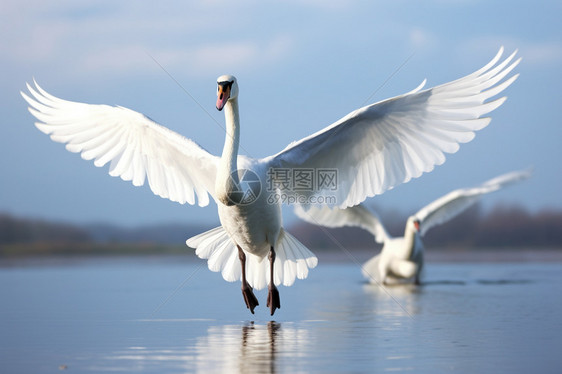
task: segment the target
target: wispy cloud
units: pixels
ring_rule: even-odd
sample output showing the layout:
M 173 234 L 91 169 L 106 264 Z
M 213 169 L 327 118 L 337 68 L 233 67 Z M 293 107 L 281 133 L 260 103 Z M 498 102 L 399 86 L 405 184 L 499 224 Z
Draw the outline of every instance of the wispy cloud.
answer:
M 140 12 L 134 7 L 106 5 L 112 11 L 98 12 L 85 5 L 81 8 L 75 5 L 61 8 L 54 5 L 49 6 L 43 3 L 32 1 L 27 6 L 34 10 L 25 12 L 27 19 L 23 22 L 19 7 L 11 3 L 0 16 L 5 32 L 2 40 L 4 60 L 15 64 L 63 65 L 83 74 L 95 72 L 121 74 L 134 74 L 144 71 L 153 70 L 152 61 L 145 56 L 147 52 L 167 66 L 179 69 L 187 74 L 200 74 L 221 68 L 236 69 L 255 69 L 265 65 L 280 62 L 289 57 L 295 41 L 291 34 L 269 29 L 258 35 L 246 28 L 244 20 L 258 15 L 233 14 L 226 12 L 217 14 L 202 5 L 196 6 L 197 13 L 185 8 L 175 12 L 155 9 L 151 18 L 146 19 L 146 9 Z M 239 24 L 232 20 L 237 19 Z
M 438 37 L 428 30 L 419 27 L 415 27 L 410 30 L 409 38 L 410 42 L 415 49 L 430 49 L 434 47 L 434 46 L 438 44 Z
M 244 40 L 221 43 L 215 43 L 199 45 L 187 49 L 162 51 L 162 57 L 165 63 L 175 66 L 184 66 L 193 74 L 199 74 L 207 72 L 215 72 L 219 69 L 223 69 L 241 71 L 253 70 L 272 63 L 282 63 L 284 59 L 289 58 L 293 43 L 290 37 L 286 36 L 275 36 L 270 40 L 266 40 L 262 42 L 255 40 Z
M 525 57 L 526 63 L 538 66 L 559 66 L 562 62 L 562 44 L 555 42 L 544 42 L 546 43 L 524 45 L 521 47 L 522 53 Z
M 484 37 L 469 40 L 459 47 L 466 51 L 467 53 L 480 54 L 484 51 L 492 50 L 502 45 L 506 47 L 506 52 L 510 52 L 515 49 L 519 49 L 519 56 L 523 57 L 525 66 L 532 67 L 556 66 L 562 64 L 562 45 L 558 42 L 542 41 L 531 42 L 508 36 L 496 35 L 492 36 Z

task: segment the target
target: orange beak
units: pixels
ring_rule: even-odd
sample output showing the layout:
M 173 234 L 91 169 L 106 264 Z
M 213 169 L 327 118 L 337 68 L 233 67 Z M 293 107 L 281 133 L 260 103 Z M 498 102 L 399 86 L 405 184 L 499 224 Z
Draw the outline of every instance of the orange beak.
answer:
M 218 89 L 216 106 L 217 110 L 221 111 L 230 97 L 230 91 L 231 87 L 230 84 L 220 84 L 219 82 Z
M 421 230 L 420 229 L 420 222 L 418 221 L 414 221 L 414 225 L 417 231 Z

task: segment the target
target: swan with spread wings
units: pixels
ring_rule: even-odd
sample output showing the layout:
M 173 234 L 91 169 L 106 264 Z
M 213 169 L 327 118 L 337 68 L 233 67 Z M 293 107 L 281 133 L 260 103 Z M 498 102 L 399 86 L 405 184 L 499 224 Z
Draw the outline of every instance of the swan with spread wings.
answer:
M 309 208 L 307 212 L 299 205 L 295 206 L 295 213 L 305 221 L 318 225 L 329 227 L 338 227 L 349 226 L 363 228 L 372 234 L 376 242 L 383 244 L 381 252 L 365 263 L 362 268 L 363 275 L 372 283 L 394 283 L 413 279 L 416 284 L 420 284 L 420 275 L 423 267 L 425 250 L 422 240 L 423 235 L 433 227 L 445 223 L 461 213 L 477 202 L 485 195 L 527 178 L 531 176 L 531 169 L 505 173 L 478 186 L 454 190 L 432 202 L 407 219 L 403 237 L 392 237 L 386 230 L 379 216 L 373 211 L 361 204 L 344 209 L 331 209 L 326 206 Z
M 35 125 L 54 141 L 64 143 L 69 151 L 79 153 L 99 167 L 109 163 L 109 173 L 139 186 L 147 182 L 156 195 L 181 203 L 207 205 L 212 197 L 217 203 L 221 226 L 187 240 L 187 245 L 196 249 L 196 254 L 207 261 L 211 271 L 220 271 L 226 281 L 241 281 L 243 296 L 247 307 L 253 313 L 258 301 L 252 290 L 268 286 L 267 304 L 272 314 L 281 306 L 277 285 L 291 286 L 296 278 L 304 279 L 317 263 L 315 255 L 283 228 L 280 202 L 270 197 L 280 193 L 295 193 L 287 183 L 275 183 L 276 174 L 271 170 L 328 169 L 337 171 L 337 188 L 329 187 L 297 192 L 301 198 L 317 201 L 322 197 L 331 196 L 332 206 L 343 208 L 358 204 L 368 197 L 376 195 L 429 171 L 446 160 L 443 152 L 452 153 L 459 149 L 459 144 L 473 140 L 474 132 L 485 127 L 491 120 L 482 116 L 496 109 L 505 101 L 505 97 L 489 100 L 501 92 L 517 78 L 517 74 L 505 78 L 519 62 L 514 53 L 500 63 L 503 47 L 490 63 L 473 73 L 455 81 L 423 90 L 423 84 L 411 92 L 358 109 L 313 135 L 292 143 L 279 153 L 262 159 L 255 159 L 238 154 L 240 137 L 239 84 L 233 75 L 221 75 L 217 81 L 217 110 L 225 110 L 226 136 L 222 156 L 212 155 L 194 142 L 156 123 L 143 114 L 120 106 L 94 105 L 63 100 L 48 93 L 36 83 L 27 86 L 30 94 L 21 93 L 30 106 L 30 112 L 40 121 Z M 258 140 L 274 145 L 272 137 Z M 331 85 L 328 77 L 323 87 Z

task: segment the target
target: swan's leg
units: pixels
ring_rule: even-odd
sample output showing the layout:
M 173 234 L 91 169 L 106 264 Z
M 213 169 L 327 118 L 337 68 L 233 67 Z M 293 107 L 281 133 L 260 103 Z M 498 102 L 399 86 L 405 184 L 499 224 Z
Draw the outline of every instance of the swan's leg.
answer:
M 280 304 L 280 299 L 278 290 L 274 283 L 274 265 L 276 254 L 272 246 L 269 253 L 270 269 L 270 282 L 269 282 L 267 303 L 266 306 L 270 308 L 272 316 L 276 309 L 281 307 Z
M 419 285 L 421 284 L 420 279 L 421 275 L 422 265 L 420 265 L 417 270 L 416 274 L 415 275 L 415 279 L 414 281 L 415 285 Z
M 246 261 L 246 257 L 243 251 L 240 246 L 237 246 L 241 265 L 242 275 L 242 285 L 241 287 L 243 296 L 248 309 L 250 309 L 251 313 L 254 314 L 254 309 L 259 303 L 253 292 L 252 287 L 248 283 L 246 279 L 246 267 L 245 265 Z
M 424 252 L 422 251 L 421 250 L 418 258 L 416 262 L 417 262 L 417 269 L 414 282 L 416 285 L 420 285 L 421 283 L 420 279 L 421 277 L 424 264 Z

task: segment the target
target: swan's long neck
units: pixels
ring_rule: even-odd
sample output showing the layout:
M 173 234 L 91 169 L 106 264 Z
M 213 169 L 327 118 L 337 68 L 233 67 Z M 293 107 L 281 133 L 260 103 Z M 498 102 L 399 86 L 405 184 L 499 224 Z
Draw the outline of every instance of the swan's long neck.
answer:
M 226 103 L 224 108 L 226 124 L 226 136 L 223 151 L 217 172 L 216 186 L 215 186 L 217 198 L 226 205 L 231 205 L 233 200 L 230 197 L 233 191 L 238 191 L 238 174 L 234 172 L 237 170 L 237 158 L 238 154 L 240 130 L 239 121 L 238 102 L 237 98 L 232 98 Z
M 409 224 L 407 224 L 405 230 L 404 235 L 405 245 L 407 249 L 406 257 L 409 258 L 414 254 L 414 251 L 416 243 L 416 235 L 418 235 L 417 230 L 414 228 Z

